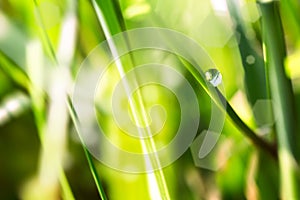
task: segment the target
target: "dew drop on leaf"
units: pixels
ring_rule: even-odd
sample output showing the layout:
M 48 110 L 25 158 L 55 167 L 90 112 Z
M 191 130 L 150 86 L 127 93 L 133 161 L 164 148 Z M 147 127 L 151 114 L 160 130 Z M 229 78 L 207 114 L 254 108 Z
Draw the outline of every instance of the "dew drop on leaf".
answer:
M 220 83 L 221 85 L 222 80 L 222 76 L 219 70 L 215 69 L 210 69 L 205 72 L 205 76 L 206 80 L 210 82 L 214 87 L 217 87 Z

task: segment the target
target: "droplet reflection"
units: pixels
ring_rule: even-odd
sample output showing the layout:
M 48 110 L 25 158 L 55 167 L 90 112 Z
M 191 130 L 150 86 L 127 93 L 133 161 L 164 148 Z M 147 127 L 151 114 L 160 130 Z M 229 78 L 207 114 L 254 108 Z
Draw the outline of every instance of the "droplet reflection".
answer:
M 210 82 L 214 87 L 217 87 L 220 83 L 221 85 L 222 80 L 222 76 L 219 70 L 215 69 L 210 69 L 205 72 L 205 76 L 206 80 Z

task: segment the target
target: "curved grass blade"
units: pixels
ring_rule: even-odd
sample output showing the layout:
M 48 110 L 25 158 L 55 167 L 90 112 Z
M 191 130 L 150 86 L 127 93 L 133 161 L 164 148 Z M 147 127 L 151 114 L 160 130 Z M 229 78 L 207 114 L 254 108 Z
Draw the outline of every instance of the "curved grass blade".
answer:
M 252 143 L 261 149 L 262 149 L 268 153 L 274 158 L 277 159 L 277 154 L 276 147 L 266 141 L 258 136 L 256 133 L 252 131 L 252 129 L 247 126 L 234 110 L 232 107 L 221 92 L 216 88 L 215 87 L 215 92 L 213 93 L 209 90 L 207 85 L 205 81 L 201 75 L 197 72 L 191 64 L 179 58 L 188 70 L 194 77 L 197 81 L 210 97 L 216 104 L 218 106 L 227 113 L 231 120 L 241 131 L 246 137 L 250 139 Z
M 184 60 L 180 57 L 177 57 L 180 61 L 193 76 L 204 90 L 207 93 L 217 106 L 219 106 L 223 111 L 227 113 L 232 122 L 241 132 L 243 134 L 254 144 L 259 148 L 266 151 L 270 156 L 276 160 L 277 158 L 277 154 L 276 145 L 271 144 L 267 142 L 262 138 L 257 135 L 251 128 L 247 126 L 244 122 L 238 115 L 223 95 L 219 92 L 217 92 L 211 93 L 206 83 L 206 81 L 200 73 L 196 70 L 194 68 L 191 64 Z M 154 13 L 152 13 L 155 18 L 158 19 L 155 21 L 163 22 L 163 20 L 158 16 Z M 224 103 L 226 103 L 227 107 L 224 107 Z M 166 40 L 168 40 L 169 39 L 165 36 Z M 172 46 L 172 44 L 169 45 Z

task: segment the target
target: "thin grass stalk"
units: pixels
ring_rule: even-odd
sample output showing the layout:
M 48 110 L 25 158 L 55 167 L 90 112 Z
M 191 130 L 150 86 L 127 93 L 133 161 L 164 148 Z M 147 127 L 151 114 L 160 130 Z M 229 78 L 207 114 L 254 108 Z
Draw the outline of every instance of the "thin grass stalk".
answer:
M 76 33 L 76 22 L 73 20 L 77 18 L 74 14 L 75 5 L 74 4 L 73 6 L 71 1 L 67 3 L 69 3 L 71 7 L 70 7 L 66 17 L 64 26 L 63 27 L 60 44 L 58 51 L 58 57 L 56 54 L 54 50 L 53 46 L 50 41 L 46 30 L 43 28 L 44 29 L 43 34 L 44 34 L 44 38 L 46 38 L 46 45 L 50 51 L 50 55 L 53 59 L 54 63 L 59 66 L 65 68 L 70 66 L 72 59 L 73 55 L 73 51 L 75 48 L 76 34 L 70 35 L 69 34 L 71 29 L 71 32 Z M 102 200 L 106 200 L 107 198 L 106 196 L 95 167 L 92 160 L 91 156 L 88 151 L 84 144 L 82 142 L 82 146 L 89 165 L 89 168 L 91 172 L 93 177 L 99 194 Z M 65 102 L 68 96 L 64 96 L 67 97 L 63 100 L 66 105 L 67 105 L 69 112 L 74 124 L 76 125 L 76 118 L 72 109 L 70 109 L 71 107 L 70 101 Z M 65 42 L 65 40 L 71 41 L 69 42 Z M 68 70 L 70 74 L 70 70 L 68 69 Z
M 102 200 L 106 200 L 108 199 L 105 193 L 105 191 L 102 185 L 95 166 L 91 155 L 88 150 L 80 134 L 78 134 L 81 141 L 82 146 L 86 157 L 88 162 L 89 167 L 90 169 L 95 183 L 100 197 Z M 72 105 L 71 98 L 68 98 L 67 103 L 70 115 L 76 129 L 78 131 L 80 130 L 79 125 L 78 118 L 75 110 Z
M 265 61 L 271 95 L 273 101 L 278 105 L 273 107 L 273 111 L 277 119 L 276 128 L 277 134 L 278 150 L 281 185 L 281 199 L 299 199 L 299 194 L 298 194 L 300 186 L 297 182 L 295 154 L 295 126 L 296 128 L 295 120 L 296 116 L 294 106 L 294 99 L 291 81 L 286 77 L 284 66 L 284 60 L 286 56 L 286 50 L 283 30 L 280 16 L 278 8 L 278 2 L 273 1 L 269 2 L 259 2 L 262 15 L 261 23 L 262 21 L 263 44 Z
M 23 88 L 28 91 L 28 90 L 31 91 L 33 86 L 29 78 L 22 69 L 2 52 L 0 52 L 0 60 L 1 66 L 2 68 L 5 72 L 12 80 L 14 82 L 19 86 Z M 66 177 L 62 168 L 60 168 L 60 178 L 61 186 L 63 187 L 62 192 L 63 190 L 63 199 L 74 199 L 72 192 L 70 188 Z M 40 115 L 35 115 L 36 119 L 38 120 L 37 123 L 40 139 L 42 142 L 42 138 L 41 133 L 43 129 L 44 118 Z M 29 107 L 34 105 L 31 104 L 36 104 L 36 101 L 24 104 L 24 102 L 20 102 L 22 107 L 23 106 Z M 41 112 L 37 110 L 44 110 L 43 106 L 36 106 L 35 110 L 34 108 L 34 113 L 36 113 Z M 43 102 L 44 100 L 43 98 L 39 98 L 39 102 Z M 38 96 L 42 97 L 43 95 L 42 94 L 38 95 Z M 24 96 L 25 99 L 28 96 Z M 22 108 L 25 109 L 27 108 Z M 15 111 L 18 112 L 20 111 Z
M 30 92 L 31 100 L 32 100 L 31 104 L 35 118 L 38 130 L 39 138 L 44 147 L 43 136 L 43 132 L 45 124 L 45 116 L 44 112 L 45 108 L 45 96 L 44 92 L 37 88 L 32 82 L 29 78 L 27 74 L 23 71 L 21 67 L 20 67 L 1 51 L 0 52 L 0 59 L 1 67 L 4 71 L 12 80 L 14 82 L 19 86 Z M 66 177 L 64 172 L 62 168 L 60 168 L 60 180 L 62 188 L 63 195 L 63 199 L 74 199 L 73 195 Z M 97 187 L 100 195 L 103 200 L 106 200 L 103 188 L 99 179 L 96 171 L 91 159 L 89 155 L 86 154 L 87 159 L 90 167 L 91 172 L 94 178 L 97 177 L 95 181 Z M 86 146 L 82 145 L 85 153 L 87 152 Z M 46 46 L 48 45 L 53 46 L 49 42 Z M 48 49 L 52 49 L 52 47 L 48 47 Z M 56 58 L 56 56 L 52 56 L 52 58 Z M 49 51 L 53 53 L 55 51 Z M 45 40 L 50 41 L 51 40 Z
M 238 128 L 243 132 L 246 137 L 250 139 L 255 146 L 263 150 L 268 153 L 276 160 L 278 159 L 276 145 L 271 144 L 260 137 L 255 133 L 242 121 L 238 115 L 234 110 L 230 104 L 227 104 L 226 106 L 226 110 L 227 114 L 231 116 L 231 120 L 234 121 L 235 124 L 238 124 Z M 221 101 L 221 102 L 225 102 L 227 100 L 225 98 L 219 90 L 217 88 L 217 92 Z
M 39 88 L 38 88 L 32 83 L 37 80 L 30 80 L 21 67 L 20 67 L 2 52 L 0 52 L 0 59 L 1 67 L 4 71 L 12 80 L 16 84 L 20 87 L 28 91 L 31 97 L 31 104 L 36 122 L 37 127 L 39 136 L 42 146 L 44 146 L 44 139 L 43 135 L 45 124 L 45 95 L 43 91 Z M 59 178 L 61 183 L 63 194 L 63 199 L 74 199 L 73 195 L 62 168 L 59 168 L 60 173 Z M 29 75 L 32 75 L 33 72 L 29 72 Z M 35 71 L 33 68 L 31 71 Z
M 49 93 L 51 101 L 48 115 L 46 118 L 45 105 L 41 103 L 45 99 L 44 94 L 40 91 L 42 91 L 41 85 L 43 85 L 43 76 L 44 72 L 41 66 L 43 66 L 43 60 L 31 62 L 34 60 L 38 60 L 43 58 L 42 54 L 36 56 L 34 53 L 42 51 L 35 44 L 27 47 L 29 53 L 27 58 L 30 77 L 33 83 L 33 87 L 30 88 L 32 99 L 35 99 L 33 105 L 38 108 L 39 113 L 36 118 L 43 124 L 39 131 L 43 149 L 40 162 L 40 178 L 43 179 L 44 175 L 50 173 L 55 177 L 57 176 L 62 189 L 62 197 L 65 199 L 74 199 L 74 197 L 61 165 L 63 158 L 63 153 L 65 150 L 66 137 L 67 131 L 68 117 L 67 108 L 65 104 L 65 94 L 68 83 L 68 80 L 64 80 L 62 76 L 67 74 L 62 74 L 57 71 L 53 74 L 56 78 L 51 80 L 50 89 L 50 93 Z M 58 65 L 57 59 L 46 30 L 44 26 L 40 11 L 36 0 L 33 1 L 42 26 L 42 37 L 47 38 L 44 41 L 44 45 L 51 50 L 49 54 L 56 66 Z M 61 111 L 60 117 L 56 117 L 57 110 Z M 54 179 L 48 183 L 51 184 L 55 184 L 56 180 Z M 51 169 L 49 168 L 49 164 L 53 165 Z
M 60 118 L 55 117 L 57 108 L 62 109 L 64 107 L 57 98 L 50 104 L 50 111 L 47 120 L 45 110 L 46 110 L 45 103 L 45 98 L 44 94 L 39 86 L 42 85 L 40 76 L 43 72 L 41 68 L 42 64 L 39 63 L 43 61 L 36 58 L 42 58 L 43 54 L 37 55 L 36 52 L 41 52 L 41 50 L 38 42 L 33 42 L 28 45 L 27 50 L 27 59 L 28 73 L 31 80 L 33 84 L 30 88 L 30 93 L 34 109 L 35 118 L 39 124 L 39 136 L 41 141 L 42 147 L 42 152 L 40 160 L 40 165 L 39 178 L 45 181 L 46 185 L 42 185 L 47 188 L 41 188 L 47 190 L 50 188 L 48 184 L 54 187 L 53 193 L 55 189 L 56 179 L 46 180 L 46 174 L 52 174 L 54 178 L 57 176 L 61 186 L 64 199 L 74 199 L 74 198 L 69 185 L 66 180 L 61 164 L 63 154 L 60 153 L 64 151 L 64 147 L 66 130 L 67 115 L 60 115 Z M 58 98 L 61 98 L 61 95 L 58 95 Z M 58 124 L 57 120 L 61 120 Z M 53 150 L 49 150 L 53 148 Z
M 93 178 L 95 182 L 97 189 L 99 192 L 100 197 L 102 200 L 106 200 L 108 199 L 105 193 L 105 191 L 101 183 L 99 176 L 98 176 L 96 168 L 93 162 L 92 157 L 90 153 L 84 145 L 83 147 L 84 151 L 87 159 L 88 161 L 89 166 L 91 170 Z
M 51 44 L 51 43 L 46 27 L 40 10 L 39 5 L 37 0 L 33 0 L 35 8 L 35 10 L 39 20 L 38 23 L 40 23 L 41 29 L 41 37 L 43 41 L 44 44 Z M 57 60 L 55 51 L 52 45 L 45 45 L 45 46 L 48 51 L 48 53 L 51 58 L 56 65 L 58 65 L 58 60 Z

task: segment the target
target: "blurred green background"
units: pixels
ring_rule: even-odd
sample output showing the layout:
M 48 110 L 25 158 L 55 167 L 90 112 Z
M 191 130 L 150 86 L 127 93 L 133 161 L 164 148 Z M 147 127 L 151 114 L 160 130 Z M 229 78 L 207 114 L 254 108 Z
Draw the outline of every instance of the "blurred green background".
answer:
M 78 135 L 68 100 L 80 65 L 93 49 L 108 37 L 104 33 L 105 26 L 99 20 L 95 11 L 98 5 L 103 15 L 106 25 L 112 35 L 129 29 L 148 27 L 159 27 L 171 29 L 187 35 L 201 45 L 219 69 L 223 79 L 224 89 L 223 94 L 241 119 L 262 138 L 271 143 L 276 143 L 276 118 L 265 104 L 253 110 L 258 100 L 266 100 L 270 98 L 264 63 L 263 50 L 264 42 L 261 25 L 262 13 L 256 1 L 250 0 L 191 0 L 101 0 L 97 1 L 79 0 L 0 0 L 0 199 L 99 199 L 102 187 L 108 199 L 159 199 L 157 195 L 166 192 L 148 173 L 134 174 L 117 171 L 102 164 L 87 153 Z M 216 150 L 212 156 L 214 165 L 218 167 L 217 171 L 196 167 L 190 148 L 172 164 L 161 170 L 171 199 L 278 199 L 280 195 L 280 182 L 278 161 L 252 144 L 249 138 L 245 137 L 235 121 L 227 117 Z M 295 0 L 286 0 L 278 3 L 284 32 L 287 55 L 284 59 L 284 68 L 288 79 L 291 79 L 296 112 L 300 113 L 300 3 Z M 211 114 L 211 99 L 191 72 L 185 68 L 177 57 L 166 52 L 146 50 L 133 52 L 123 58 L 125 63 L 133 57 L 136 65 L 152 61 L 172 65 L 179 69 L 192 86 L 198 97 L 201 117 L 198 130 L 198 135 L 209 126 Z M 112 64 L 99 87 L 99 99 L 96 103 L 99 120 L 114 143 L 129 151 L 141 151 L 138 141 L 129 138 L 117 127 L 110 113 L 109 107 L 114 86 L 120 80 L 116 66 Z M 155 142 L 158 147 L 168 144 L 179 124 L 178 104 L 173 94 L 157 86 L 148 86 L 140 89 L 146 107 L 156 104 L 163 105 L 169 117 Z M 107 58 L 107 52 L 100 52 L 98 58 L 89 62 L 96 64 Z M 160 125 L 164 116 L 164 112 L 158 112 L 158 120 L 152 122 Z M 174 83 L 180 91 L 181 83 L 174 79 Z M 295 160 L 299 159 L 300 155 L 296 153 Z M 95 179 L 95 171 L 99 177 Z M 161 199 L 169 199 L 161 195 Z M 295 152 L 299 151 L 296 144 Z M 297 173 L 299 168 L 296 163 Z

